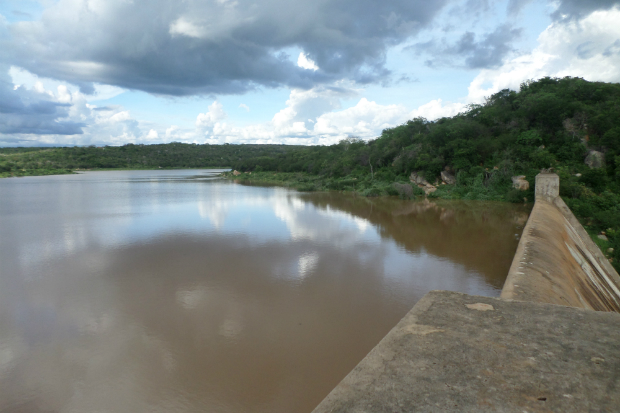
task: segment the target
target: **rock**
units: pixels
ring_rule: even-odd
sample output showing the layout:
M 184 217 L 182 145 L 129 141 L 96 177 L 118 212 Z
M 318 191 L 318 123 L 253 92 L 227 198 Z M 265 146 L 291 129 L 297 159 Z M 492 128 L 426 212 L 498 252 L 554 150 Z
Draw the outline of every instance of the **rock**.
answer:
M 236 170 L 234 170 L 233 173 L 234 176 L 237 176 L 242 174 Z
M 426 195 L 427 195 L 433 192 L 437 189 L 436 187 L 432 185 L 422 177 L 415 172 L 412 172 L 410 176 L 410 181 L 416 184 L 419 188 L 423 189 Z
M 577 177 L 581 177 L 583 175 L 580 173 L 578 173 L 573 176 Z
M 438 189 L 434 186 L 429 184 L 429 185 L 422 188 L 424 191 L 426 195 L 427 195 L 431 193 L 436 191 Z
M 608 248 L 607 251 L 609 253 L 613 253 L 614 252 L 614 248 Z
M 423 186 L 429 185 L 431 184 L 416 172 L 412 172 L 409 178 L 411 182 L 413 182 L 419 185 L 425 185 Z
M 452 174 L 447 171 L 442 171 L 441 174 L 441 178 L 443 182 L 450 185 L 454 185 L 456 183 L 456 179 L 455 178 Z
M 585 159 L 585 164 L 589 166 L 590 168 L 595 169 L 603 167 L 605 162 L 604 154 L 601 152 L 593 150 L 590 150 L 587 155 Z
M 607 239 L 606 235 L 600 234 L 596 237 L 598 237 L 598 239 L 600 239 L 604 241 L 608 241 L 608 237 Z
M 513 187 L 516 189 L 524 191 L 529 189 L 529 182 L 525 179 L 525 175 L 521 175 L 519 176 L 514 176 L 511 178 L 513 183 Z

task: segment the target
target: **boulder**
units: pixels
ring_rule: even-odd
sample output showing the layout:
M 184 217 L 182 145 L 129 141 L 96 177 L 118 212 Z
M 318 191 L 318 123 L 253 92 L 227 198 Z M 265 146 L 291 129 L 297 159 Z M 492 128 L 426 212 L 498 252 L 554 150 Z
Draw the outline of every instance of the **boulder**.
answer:
M 410 181 L 416 184 L 419 188 L 423 189 L 426 195 L 433 192 L 437 189 L 436 187 L 432 185 L 422 177 L 415 172 L 412 172 L 410 176 Z
M 585 164 L 589 166 L 590 168 L 595 169 L 600 168 L 604 166 L 605 162 L 604 154 L 601 152 L 594 150 L 590 150 L 587 155 L 585 159 Z
M 606 235 L 602 234 L 600 234 L 596 237 L 599 239 L 604 241 L 608 241 L 608 237 L 607 239 Z
M 413 182 L 419 185 L 425 185 L 423 186 L 429 185 L 431 184 L 416 172 L 412 172 L 409 178 L 411 182 Z
M 429 184 L 430 185 L 422 187 L 422 188 L 427 196 L 429 194 L 436 191 L 438 189 L 434 186 Z
M 516 189 L 524 191 L 529 189 L 529 182 L 525 179 L 525 175 L 521 175 L 519 176 L 514 176 L 511 178 L 513 183 L 513 187 Z
M 443 182 L 450 185 L 454 185 L 456 182 L 454 175 L 447 171 L 442 171 L 441 174 L 441 178 Z
M 234 176 L 238 176 L 242 174 L 238 171 L 236 169 L 235 171 L 234 169 L 233 174 Z

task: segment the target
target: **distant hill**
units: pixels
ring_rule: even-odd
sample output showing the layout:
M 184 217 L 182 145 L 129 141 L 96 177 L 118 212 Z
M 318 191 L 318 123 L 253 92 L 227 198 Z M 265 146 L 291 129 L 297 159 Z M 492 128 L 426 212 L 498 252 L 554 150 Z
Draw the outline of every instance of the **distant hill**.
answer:
M 0 148 L 0 176 L 46 175 L 53 173 L 68 173 L 77 169 L 106 169 L 110 168 L 135 169 L 184 168 L 228 167 L 244 158 L 260 156 L 278 156 L 302 147 L 281 145 L 202 145 L 177 143 L 146 145 L 127 144 L 123 146 L 87 147 L 23 148 Z

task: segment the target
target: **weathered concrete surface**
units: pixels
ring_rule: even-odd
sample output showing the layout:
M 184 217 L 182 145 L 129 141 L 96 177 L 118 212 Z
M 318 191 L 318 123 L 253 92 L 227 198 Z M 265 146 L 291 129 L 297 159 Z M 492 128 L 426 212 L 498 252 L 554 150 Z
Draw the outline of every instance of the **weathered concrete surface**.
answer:
M 500 297 L 506 299 L 551 303 L 601 311 L 613 311 L 620 312 L 620 277 L 566 205 L 559 196 L 559 177 L 554 174 L 539 174 L 536 178 L 536 201 L 520 240 L 514 259 Z
M 617 412 L 620 408 L 620 314 L 599 312 L 546 304 L 509 301 L 442 291 L 428 293 L 327 397 L 313 413 L 342 412 L 519 412 Z
M 541 199 L 541 198 L 550 202 L 559 196 L 559 191 L 560 187 L 559 176 L 553 173 L 541 173 L 536 176 L 535 188 L 536 200 Z

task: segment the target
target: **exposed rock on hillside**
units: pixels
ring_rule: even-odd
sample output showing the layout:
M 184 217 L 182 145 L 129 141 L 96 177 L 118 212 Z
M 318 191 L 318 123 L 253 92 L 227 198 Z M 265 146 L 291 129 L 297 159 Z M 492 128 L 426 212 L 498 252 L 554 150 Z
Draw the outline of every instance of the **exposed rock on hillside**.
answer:
M 513 183 L 513 187 L 516 189 L 520 190 L 525 191 L 529 189 L 529 182 L 525 179 L 525 175 L 522 175 L 518 176 L 514 176 L 511 178 Z
M 441 178 L 443 182 L 447 184 L 452 185 L 456 184 L 456 178 L 449 172 L 444 170 L 444 171 L 441 172 Z
M 412 172 L 410 176 L 410 181 L 416 184 L 419 188 L 423 189 L 426 195 L 435 191 L 437 188 L 424 179 L 424 178 L 417 173 L 416 172 Z
M 603 167 L 605 162 L 605 158 L 603 153 L 595 150 L 590 150 L 587 155 L 585 159 L 585 164 L 589 166 L 590 168 L 595 169 Z

